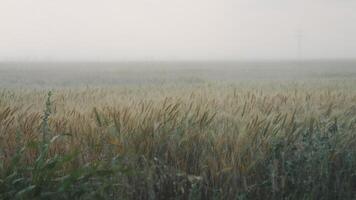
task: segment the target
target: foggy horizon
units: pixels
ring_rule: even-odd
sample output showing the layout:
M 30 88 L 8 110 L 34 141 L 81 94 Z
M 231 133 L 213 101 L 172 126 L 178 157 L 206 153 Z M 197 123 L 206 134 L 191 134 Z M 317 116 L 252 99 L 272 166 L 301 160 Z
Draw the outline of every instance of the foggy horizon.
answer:
M 16 2 L 9 0 L 3 0 L 0 5 L 0 62 L 125 62 L 138 61 L 142 62 L 181 61 L 285 61 L 306 60 L 356 60 L 356 12 L 356 0 L 341 0 L 290 1 L 274 0 L 266 2 L 259 0 L 214 0 L 176 1 L 149 0 L 115 1 L 111 0 L 99 1 L 38 0 L 34 2 L 26 1 Z
M 5 63 L 12 64 L 10 63 L 17 64 L 15 63 L 21 64 L 30 63 L 37 64 L 35 63 L 42 64 L 40 63 L 47 64 L 45 63 L 52 64 L 61 63 L 65 64 L 78 63 L 98 63 L 96 64 L 104 63 L 102 64 L 109 63 L 107 64 L 114 63 L 112 64 L 119 63 L 143 63 L 141 64 L 148 63 L 146 64 L 153 63 L 267 63 L 265 64 L 272 63 L 296 63 L 294 64 L 301 63 L 325 63 L 330 62 L 335 63 L 342 62 L 340 63 L 347 62 L 356 63 L 356 58 L 350 58 L 304 58 L 301 60 L 290 58 L 261 58 L 239 59 L 187 59 L 138 59 L 140 58 L 127 60 L 119 59 L 101 59 L 103 60 L 95 59 L 35 59 L 19 59 L 21 58 L 13 59 L 6 59 L 0 60 L 0 64 L 7 64 Z

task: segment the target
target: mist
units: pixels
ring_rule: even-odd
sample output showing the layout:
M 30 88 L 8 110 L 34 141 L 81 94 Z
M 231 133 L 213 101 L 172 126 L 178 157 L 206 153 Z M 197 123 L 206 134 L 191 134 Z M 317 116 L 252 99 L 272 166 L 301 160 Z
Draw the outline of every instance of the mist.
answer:
M 33 1 L 27 0 L 14 1 L 10 0 L 2 0 L 0 4 L 0 61 L 92 61 L 163 60 L 247 60 L 342 59 L 356 59 L 356 2 L 352 0 L 301 0 L 297 1 L 285 0 L 167 0 L 75 0 L 37 0 Z

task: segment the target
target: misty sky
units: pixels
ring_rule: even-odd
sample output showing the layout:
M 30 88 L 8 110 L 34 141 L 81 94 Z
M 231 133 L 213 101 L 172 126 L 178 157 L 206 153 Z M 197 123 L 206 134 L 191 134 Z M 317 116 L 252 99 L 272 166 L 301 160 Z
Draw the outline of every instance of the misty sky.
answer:
M 356 0 L 0 0 L 0 60 L 97 60 L 101 61 L 110 60 L 177 60 L 204 59 L 217 60 L 226 59 L 230 60 L 257 59 L 293 59 L 298 58 L 298 46 L 297 33 L 302 31 L 302 55 L 303 59 L 318 58 L 356 58 Z

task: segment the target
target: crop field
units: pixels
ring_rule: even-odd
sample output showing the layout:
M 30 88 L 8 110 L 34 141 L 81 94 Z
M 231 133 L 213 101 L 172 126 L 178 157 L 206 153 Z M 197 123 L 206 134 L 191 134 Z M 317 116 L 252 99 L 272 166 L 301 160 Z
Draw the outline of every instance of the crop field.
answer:
M 200 199 L 356 199 L 356 62 L 345 62 L 314 62 L 298 64 L 282 63 L 196 63 L 124 64 L 118 68 L 112 63 L 100 68 L 99 64 L 71 64 L 37 64 L 37 69 L 27 69 L 27 64 L 0 64 L 0 199 Z

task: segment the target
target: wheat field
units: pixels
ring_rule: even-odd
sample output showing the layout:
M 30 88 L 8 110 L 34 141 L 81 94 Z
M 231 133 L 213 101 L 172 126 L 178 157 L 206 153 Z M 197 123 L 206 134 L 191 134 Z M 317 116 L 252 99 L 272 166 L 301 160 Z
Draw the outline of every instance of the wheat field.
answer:
M 1 87 L 0 95 L 0 199 L 210 199 L 354 199 L 356 194 L 356 79 L 347 77 L 289 80 L 280 79 L 232 81 L 214 80 L 203 81 L 189 78 L 189 85 L 186 80 L 133 85 L 117 84 L 92 86 L 39 88 L 35 87 Z

